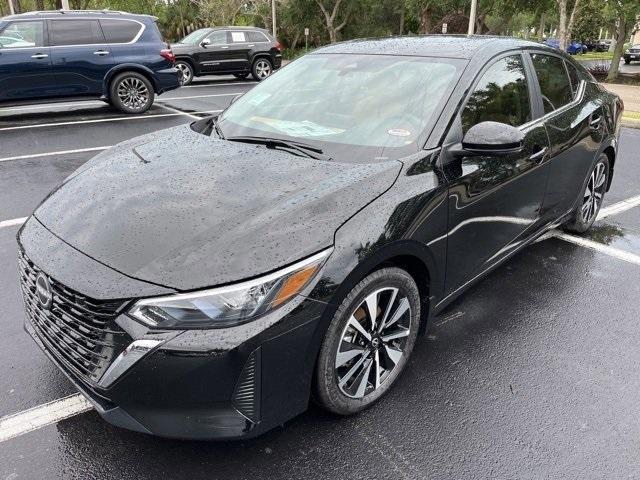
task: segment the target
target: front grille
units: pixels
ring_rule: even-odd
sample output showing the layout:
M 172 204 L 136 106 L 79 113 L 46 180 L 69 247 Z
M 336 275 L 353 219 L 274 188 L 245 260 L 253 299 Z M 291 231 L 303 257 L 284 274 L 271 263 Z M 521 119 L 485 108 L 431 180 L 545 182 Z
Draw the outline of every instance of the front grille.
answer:
M 102 301 L 92 299 L 70 289 L 50 277 L 46 276 L 50 286 L 52 295 L 51 306 L 43 307 L 37 293 L 36 280 L 41 271 L 20 250 L 19 259 L 21 286 L 26 312 L 36 334 L 46 348 L 63 366 L 82 380 L 96 383 L 111 363 L 126 347 L 131 339 L 115 322 L 119 310 L 124 301 Z

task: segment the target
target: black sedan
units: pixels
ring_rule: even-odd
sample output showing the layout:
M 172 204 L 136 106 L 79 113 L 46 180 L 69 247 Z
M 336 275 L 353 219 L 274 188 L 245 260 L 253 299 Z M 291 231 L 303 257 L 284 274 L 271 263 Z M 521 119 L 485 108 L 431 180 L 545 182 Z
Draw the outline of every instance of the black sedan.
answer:
M 331 45 L 299 59 L 240 98 L 220 116 L 133 139 L 99 155 L 76 171 L 38 207 L 19 233 L 21 282 L 27 313 L 26 330 L 87 397 L 107 421 L 126 428 L 169 437 L 221 439 L 254 436 L 280 425 L 305 410 L 311 397 L 324 408 L 341 415 L 356 413 L 382 398 L 406 367 L 416 340 L 438 312 L 484 275 L 555 226 L 582 233 L 593 224 L 614 175 L 622 104 L 567 55 L 538 44 L 506 38 L 437 36 L 358 41 Z

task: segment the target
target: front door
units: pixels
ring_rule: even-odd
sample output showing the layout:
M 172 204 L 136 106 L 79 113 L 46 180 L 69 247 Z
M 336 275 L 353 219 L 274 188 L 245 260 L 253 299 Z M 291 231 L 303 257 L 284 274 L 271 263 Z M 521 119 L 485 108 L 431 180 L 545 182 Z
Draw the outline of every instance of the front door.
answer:
M 541 209 L 548 173 L 548 155 L 549 141 L 542 121 L 536 121 L 538 107 L 533 101 L 530 77 L 525 58 L 520 54 L 510 54 L 493 61 L 481 74 L 448 136 L 443 152 L 442 167 L 449 184 L 448 203 L 448 236 L 446 278 L 446 294 L 452 293 L 510 253 L 539 226 Z M 460 144 L 466 131 L 472 126 L 485 121 L 494 121 L 521 128 L 525 136 L 523 149 L 519 152 L 497 156 L 460 154 Z
M 55 83 L 52 76 L 50 49 L 45 46 L 44 21 L 17 21 L 9 23 L 0 33 L 0 101 L 26 100 L 51 96 L 55 89 Z
M 228 53 L 229 47 L 228 32 L 219 30 L 213 32 L 204 39 L 202 43 L 198 46 L 198 50 L 193 55 L 194 59 L 198 65 L 199 72 L 206 73 L 213 73 L 225 70 L 225 65 L 228 60 Z
M 57 84 L 61 94 L 68 95 L 93 95 L 102 94 L 104 89 L 104 79 L 107 73 L 116 63 L 115 57 L 104 37 L 98 21 L 93 19 L 66 19 L 62 20 L 49 20 L 49 38 L 51 47 L 52 65 Z

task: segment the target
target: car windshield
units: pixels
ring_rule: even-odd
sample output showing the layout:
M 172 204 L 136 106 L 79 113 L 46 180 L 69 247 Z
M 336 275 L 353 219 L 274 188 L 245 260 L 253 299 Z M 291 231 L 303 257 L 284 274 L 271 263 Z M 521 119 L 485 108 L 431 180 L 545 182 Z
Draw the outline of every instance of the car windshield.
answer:
M 212 31 L 209 27 L 204 29 L 200 29 L 193 32 L 188 35 L 179 41 L 179 43 L 186 44 L 195 44 L 199 43 L 204 36 Z
M 364 160 L 398 158 L 422 147 L 437 117 L 455 84 L 466 62 L 460 60 L 404 56 L 310 54 L 292 63 L 241 97 L 221 115 L 218 125 L 225 138 L 237 136 L 257 136 L 293 140 L 312 145 L 337 160 L 346 159 Z

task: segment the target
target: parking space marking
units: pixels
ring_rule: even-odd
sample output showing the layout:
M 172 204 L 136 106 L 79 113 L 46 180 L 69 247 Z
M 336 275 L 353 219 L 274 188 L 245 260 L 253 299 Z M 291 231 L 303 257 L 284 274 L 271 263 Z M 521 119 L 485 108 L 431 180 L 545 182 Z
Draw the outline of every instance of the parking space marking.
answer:
M 156 118 L 161 118 L 182 115 L 187 115 L 183 112 L 175 109 L 175 113 L 156 114 L 150 115 L 136 116 L 118 117 L 84 120 L 61 122 L 56 122 L 41 124 L 15 126 L 13 127 L 0 127 L 0 131 L 8 131 L 39 128 L 88 124 L 123 121 L 144 120 Z M 219 109 L 215 110 L 210 110 L 195 112 L 200 114 L 221 112 L 222 110 Z M 164 107 L 166 106 L 158 102 L 158 106 Z
M 0 418 L 0 442 L 2 442 L 76 415 L 93 409 L 93 406 L 81 394 L 74 394 L 18 413 Z
M 6 227 L 22 225 L 27 219 L 29 217 L 20 217 L 22 218 L 17 218 L 9 220 L 1 221 L 0 222 L 0 228 L 4 228 Z
M 193 84 L 186 86 L 180 88 L 182 89 L 196 88 L 215 87 L 219 87 L 233 85 L 253 85 L 258 83 L 260 82 L 250 81 L 248 82 L 232 82 L 228 83 L 210 84 Z
M 628 199 L 618 202 L 607 207 L 601 209 L 599 213 L 597 218 L 598 220 L 614 215 L 622 213 L 635 207 L 640 205 L 640 195 L 638 195 Z
M 98 147 L 92 147 L 88 148 L 58 151 L 49 152 L 9 157 L 0 158 L 0 162 L 37 158 L 51 156 L 71 154 L 79 153 L 100 151 L 105 150 L 112 147 L 110 146 L 102 146 Z
M 572 235 L 558 231 L 554 231 L 553 237 L 590 249 L 594 250 L 633 264 L 640 265 L 640 256 L 611 246 L 582 237 Z
M 180 97 L 166 98 L 161 99 L 162 102 L 183 100 L 194 99 L 207 98 L 216 97 L 235 96 L 243 94 L 247 92 L 234 92 L 236 93 L 214 94 L 197 95 Z
M 181 115 L 190 117 L 194 119 L 201 120 L 199 119 L 203 118 L 196 115 L 198 113 L 209 113 L 220 112 L 223 110 L 218 110 L 207 112 L 192 112 L 194 113 L 186 112 L 182 111 L 170 106 L 166 105 L 163 103 L 158 103 L 159 106 L 173 112 L 172 115 Z

